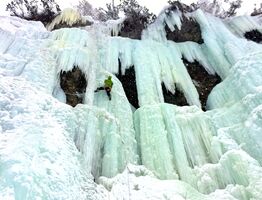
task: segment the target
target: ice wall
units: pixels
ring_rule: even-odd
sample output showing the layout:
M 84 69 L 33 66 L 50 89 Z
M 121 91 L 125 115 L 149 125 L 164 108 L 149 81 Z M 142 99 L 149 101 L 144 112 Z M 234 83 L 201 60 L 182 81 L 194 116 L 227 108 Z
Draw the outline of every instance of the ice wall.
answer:
M 17 18 L 1 17 L 0 32 L 0 117 L 0 156 L 0 199 L 169 199 L 260 199 L 262 195 L 261 119 L 262 79 L 261 63 L 262 55 L 262 46 L 233 35 L 238 28 L 228 28 L 228 23 L 198 11 L 186 15 L 191 19 L 197 21 L 200 25 L 204 41 L 202 45 L 192 42 L 177 43 L 165 40 L 164 21 L 171 30 L 182 25 L 181 12 L 172 12 L 168 19 L 163 13 L 159 16 L 158 21 L 145 30 L 141 41 L 118 37 L 111 37 L 110 27 L 117 31 L 116 24 L 78 28 L 67 28 L 49 32 L 38 22 L 28 22 Z M 181 59 L 183 57 L 190 61 L 196 60 L 202 64 L 207 72 L 211 74 L 216 73 L 224 79 L 211 93 L 207 104 L 210 110 L 206 112 L 202 112 L 196 89 Z M 84 103 L 73 108 L 64 103 L 64 94 L 59 85 L 59 72 L 70 70 L 77 65 L 86 75 L 87 85 Z M 133 113 L 121 84 L 114 75 L 119 71 L 118 60 L 120 60 L 122 74 L 128 67 L 135 66 L 136 83 L 140 108 Z M 176 87 L 183 93 L 191 106 L 181 107 L 164 103 L 161 85 L 163 81 L 168 90 L 174 93 Z M 114 83 L 111 102 L 103 91 L 94 94 L 95 89 L 103 85 L 103 81 L 108 75 L 112 75 Z M 133 166 L 128 163 L 145 166 Z M 94 178 L 100 185 L 94 183 Z
M 204 44 L 200 45 L 193 43 L 178 43 L 180 52 L 190 61 L 195 59 L 201 62 L 209 73 L 216 73 L 224 78 L 224 82 L 216 87 L 209 97 L 208 104 L 209 108 L 214 110 L 205 113 L 194 107 L 184 108 L 163 104 L 142 107 L 135 114 L 135 124 L 139 150 L 143 164 L 160 178 L 165 179 L 177 177 L 204 193 L 211 193 L 219 189 L 228 190 L 228 185 L 233 185 L 229 193 L 237 199 L 259 199 L 260 187 L 251 188 L 255 185 L 260 185 L 261 164 L 259 152 L 261 148 L 259 144 L 261 140 L 260 132 L 261 126 L 259 114 L 261 105 L 260 97 L 261 81 L 261 46 L 236 37 L 227 27 L 224 22 L 211 16 L 208 16 L 199 11 L 187 15 L 199 23 L 201 28 Z M 160 25 L 164 18 L 159 18 L 160 28 L 154 24 L 144 33 L 144 39 L 162 41 L 162 43 L 170 43 L 162 36 L 162 32 L 158 30 L 165 27 Z M 178 22 L 174 20 L 173 25 L 179 26 Z M 256 23 L 252 28 L 260 26 Z M 168 27 L 172 27 L 169 20 Z
M 88 45 L 91 49 L 92 42 L 81 38 L 81 30 L 76 30 L 68 35 L 69 39 L 64 35 L 62 40 L 57 34 L 50 34 L 39 22 L 28 22 L 15 18 L 1 17 L 2 24 L 1 29 L 1 40 L 2 44 L 0 72 L 1 86 L 0 110 L 1 115 L 0 128 L 1 135 L 0 140 L 1 167 L 0 174 L 1 178 L 0 187 L 0 199 L 105 199 L 105 189 L 96 186 L 93 180 L 93 176 L 97 177 L 101 175 L 111 177 L 124 170 L 126 164 L 130 162 L 136 164 L 138 159 L 136 152 L 136 144 L 132 118 L 132 112 L 120 83 L 114 79 L 115 96 L 114 101 L 103 109 L 103 103 L 107 97 L 101 93 L 94 96 L 94 86 L 109 73 L 102 70 L 94 70 L 95 64 L 89 61 L 85 58 L 91 56 L 85 47 L 81 48 L 78 40 L 73 40 L 72 34 L 78 33 L 83 45 Z M 92 95 L 87 94 L 86 105 L 73 109 L 69 106 L 56 100 L 52 95 L 59 90 L 59 76 L 60 70 L 71 70 L 74 65 L 79 65 L 89 80 L 88 91 L 92 91 Z M 65 44 L 66 39 L 71 42 Z M 117 116 L 126 116 L 121 119 Z M 97 132 L 96 127 L 101 127 Z M 98 108 L 92 104 L 97 104 Z
M 204 113 L 195 107 L 181 108 L 176 106 L 164 104 L 140 108 L 135 114 L 135 119 L 137 138 L 140 149 L 139 150 L 142 161 L 147 168 L 151 170 L 160 178 L 167 179 L 169 178 L 173 179 L 177 177 L 173 174 L 177 173 L 179 178 L 184 181 L 189 183 L 203 193 L 208 193 L 213 192 L 217 189 L 221 189 L 226 188 L 228 184 L 241 185 L 240 192 L 244 195 L 236 199 L 261 198 L 256 194 L 262 192 L 257 187 L 252 189 L 252 185 L 261 185 L 260 179 L 261 171 L 261 158 L 260 153 L 261 147 L 260 143 L 261 139 L 261 86 L 260 79 L 261 74 L 260 70 L 261 52 L 252 54 L 244 58 L 236 64 L 226 80 L 214 89 L 208 101 L 214 103 L 220 98 L 227 100 L 219 109 L 215 109 Z M 256 71 L 256 75 L 250 76 L 253 70 Z M 242 85 L 234 86 L 234 82 L 237 82 Z M 244 86 L 247 90 L 239 88 Z M 226 95 L 230 90 L 230 95 Z M 237 68 L 237 72 L 233 70 Z M 253 77 L 252 81 L 249 77 Z M 241 94 L 245 91 L 245 95 Z
M 1 42 L 5 42 L 5 50 L 1 51 L 0 78 L 0 151 L 1 159 L 0 180 L 0 199 L 52 199 L 56 198 L 63 199 L 86 199 L 90 195 L 98 196 L 94 185 L 89 177 L 90 175 L 84 171 L 78 158 L 80 154 L 77 150 L 73 141 L 74 133 L 77 126 L 76 121 L 76 117 L 73 113 L 71 108 L 60 103 L 52 97 L 52 93 L 56 75 L 55 70 L 56 62 L 52 57 L 48 48 L 44 48 L 45 41 L 49 34 L 41 24 L 37 22 L 29 22 L 16 18 L 1 17 L 1 32 Z M 3 40 L 6 33 L 13 40 Z M 84 191 L 88 189 L 90 193 Z

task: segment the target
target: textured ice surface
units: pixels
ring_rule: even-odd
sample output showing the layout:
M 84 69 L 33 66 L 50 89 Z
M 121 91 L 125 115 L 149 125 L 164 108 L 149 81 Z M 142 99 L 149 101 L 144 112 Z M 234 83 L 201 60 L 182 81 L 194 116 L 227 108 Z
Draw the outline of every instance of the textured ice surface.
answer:
M 168 19 L 162 12 L 157 21 L 145 30 L 142 41 L 110 36 L 111 30 L 118 31 L 117 23 L 95 24 L 91 27 L 64 29 L 48 32 L 40 22 L 29 22 L 17 18 L 0 17 L 0 184 L 0 199 L 34 200 L 39 199 L 51 200 L 56 199 L 167 199 L 190 199 L 260 200 L 262 195 L 262 135 L 262 49 L 261 45 L 242 39 L 239 34 L 253 27 L 262 28 L 256 21 L 248 17 L 243 17 L 244 23 L 240 25 L 236 18 L 225 22 L 199 11 L 186 16 L 200 23 L 204 43 L 200 45 L 193 42 L 176 43 L 166 40 L 163 22 L 166 21 L 171 30 L 182 25 L 181 12 L 173 12 Z M 208 98 L 208 112 L 202 112 L 197 91 L 181 59 L 183 56 L 189 61 L 198 60 L 209 74 L 217 74 L 223 78 L 223 82 L 215 87 Z M 59 74 L 61 70 L 66 71 L 70 70 L 76 65 L 86 74 L 87 85 L 84 103 L 73 108 L 65 104 L 65 96 L 59 84 Z M 133 112 L 121 84 L 114 75 L 119 71 L 118 60 L 121 60 L 121 72 L 134 65 L 136 74 L 136 83 L 140 108 Z M 162 81 L 170 92 L 174 93 L 176 87 L 183 93 L 191 106 L 181 107 L 164 103 L 161 85 Z M 104 80 L 107 75 L 112 75 L 114 84 L 111 102 L 103 91 L 94 94 L 96 87 L 102 86 Z
M 60 24 L 64 24 L 63 23 L 69 26 L 71 26 L 75 24 L 84 24 L 88 22 L 88 19 L 84 17 L 81 16 L 78 12 L 71 8 L 66 8 L 68 9 L 64 9 L 59 15 L 58 14 L 55 18 L 51 23 L 47 25 L 47 29 L 49 30 L 53 30 L 54 29 L 56 25 Z
M 243 37 L 245 33 L 253 30 L 257 30 L 261 32 L 262 32 L 262 28 L 260 23 L 259 25 L 259 16 L 255 17 L 247 16 L 237 16 L 239 17 L 235 17 L 227 21 L 229 22 L 227 23 L 230 29 L 236 34 L 241 37 Z M 260 17 L 261 19 L 261 16 Z

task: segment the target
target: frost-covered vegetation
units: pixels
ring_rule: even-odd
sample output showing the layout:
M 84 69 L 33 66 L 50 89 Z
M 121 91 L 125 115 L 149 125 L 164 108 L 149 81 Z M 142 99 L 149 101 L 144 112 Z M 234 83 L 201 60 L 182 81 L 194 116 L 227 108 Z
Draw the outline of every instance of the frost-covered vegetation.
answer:
M 40 21 L 45 24 L 46 24 L 52 21 L 53 19 L 57 14 L 57 13 L 61 11 L 58 4 L 53 0 L 14 0 L 7 4 L 6 9 L 6 10 L 10 12 L 11 16 L 15 16 L 28 20 Z

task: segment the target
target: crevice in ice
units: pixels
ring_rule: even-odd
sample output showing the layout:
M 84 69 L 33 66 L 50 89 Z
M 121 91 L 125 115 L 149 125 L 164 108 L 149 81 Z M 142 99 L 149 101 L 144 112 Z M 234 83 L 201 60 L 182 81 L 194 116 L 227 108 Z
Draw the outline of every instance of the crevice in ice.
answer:
M 206 108 L 206 104 L 208 96 L 213 88 L 218 84 L 221 82 L 221 78 L 217 75 L 208 74 L 208 73 L 205 69 L 200 63 L 196 61 L 192 62 L 187 61 L 184 57 L 183 60 L 182 58 L 183 62 L 186 67 L 189 74 L 199 94 L 199 98 L 202 106 L 202 108 L 205 112 Z
M 175 93 L 173 95 L 170 91 L 166 90 L 168 89 L 166 88 L 164 83 L 162 83 L 162 89 L 164 98 L 164 102 L 167 103 L 173 104 L 179 106 L 186 106 L 190 105 L 188 104 L 186 99 L 183 93 L 176 88 L 178 87 L 174 87 L 177 89 L 175 89 Z
M 87 85 L 87 81 L 85 77 L 85 74 L 76 66 L 75 65 L 71 71 L 61 71 L 60 74 L 60 85 L 66 96 L 66 103 L 74 107 L 78 104 L 81 103 L 83 103 L 83 99 L 85 95 Z
M 117 77 L 120 81 L 121 82 L 125 92 L 127 98 L 131 105 L 135 108 L 139 108 L 138 97 L 137 89 L 136 85 L 136 81 L 135 70 L 134 66 L 130 67 L 131 68 L 126 69 L 124 74 L 122 74 L 121 67 L 121 63 L 119 59 L 119 74 L 116 75 Z
M 167 23 L 165 27 L 166 36 L 167 40 L 171 40 L 175 42 L 181 42 L 192 41 L 197 43 L 200 44 L 204 43 L 204 41 L 202 37 L 200 26 L 197 22 L 191 19 L 186 17 L 187 16 L 182 15 L 181 20 L 182 22 L 180 27 L 176 24 L 173 30 L 171 30 Z
M 246 32 L 244 35 L 246 39 L 251 40 L 255 42 L 260 43 L 262 42 L 262 33 L 257 30 L 251 30 L 253 31 Z

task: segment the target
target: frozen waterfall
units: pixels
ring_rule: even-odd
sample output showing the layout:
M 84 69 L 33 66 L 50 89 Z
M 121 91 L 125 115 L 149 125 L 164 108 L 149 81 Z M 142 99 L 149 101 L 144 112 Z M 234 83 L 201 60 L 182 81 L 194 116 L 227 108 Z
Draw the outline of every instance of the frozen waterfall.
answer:
M 143 31 L 142 40 L 129 39 L 110 35 L 111 31 L 116 32 L 123 20 L 101 24 L 97 23 L 87 27 L 77 28 L 64 28 L 50 32 L 39 22 L 26 21 L 15 17 L 0 17 L 0 199 L 30 200 L 41 199 L 49 200 L 62 199 L 70 200 L 123 199 L 179 199 L 195 200 L 199 199 L 262 200 L 262 45 L 246 40 L 242 34 L 255 28 L 262 33 L 261 25 L 251 17 L 244 16 L 224 21 L 198 10 L 185 16 L 189 19 L 196 21 L 200 27 L 204 43 L 200 44 L 190 41 L 178 43 L 166 39 L 165 24 L 172 30 L 180 29 L 183 22 L 182 13 L 177 11 L 167 15 L 163 12 L 153 24 Z M 218 74 L 224 80 L 213 89 L 208 98 L 206 112 L 202 111 L 197 89 L 187 70 L 182 58 L 190 62 L 198 61 L 210 75 Z M 84 73 L 87 84 L 82 104 L 72 107 L 66 104 L 66 96 L 60 85 L 60 71 L 70 71 L 76 66 Z M 120 69 L 123 74 L 134 65 L 139 108 L 135 110 L 128 101 L 123 86 L 116 76 Z M 176 89 L 183 93 L 189 105 L 183 107 L 165 103 L 161 83 L 175 96 Z M 102 86 L 104 80 L 110 74 L 113 78 L 112 101 L 108 100 L 105 92 L 93 93 L 97 87 Z M 71 15 L 58 17 L 52 27 L 61 20 L 84 19 L 74 13 Z

